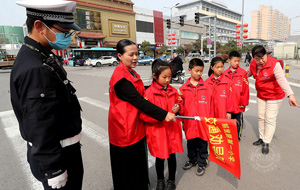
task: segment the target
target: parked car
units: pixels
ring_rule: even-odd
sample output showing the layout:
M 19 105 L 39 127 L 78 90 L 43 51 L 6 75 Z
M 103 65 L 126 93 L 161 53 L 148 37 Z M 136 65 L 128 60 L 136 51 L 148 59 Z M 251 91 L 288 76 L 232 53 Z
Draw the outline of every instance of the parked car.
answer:
M 200 53 L 189 53 L 186 58 L 186 62 L 189 63 L 190 60 L 194 58 L 198 58 L 201 59 L 201 57 Z
M 90 60 L 90 61 L 88 64 L 86 61 L 86 65 L 89 65 L 95 67 L 95 66 L 97 67 L 101 67 L 103 65 L 107 65 L 111 66 L 112 65 L 117 66 L 119 63 L 115 57 L 111 56 L 103 56 L 98 59 L 94 60 Z
M 201 58 L 204 63 L 208 63 L 209 61 L 209 56 L 203 56 L 205 55 L 201 56 Z
M 167 55 L 163 55 L 160 57 L 158 58 L 167 62 L 170 62 L 172 58 L 171 56 Z
M 140 56 L 138 59 L 138 65 L 143 64 L 144 65 L 148 64 L 151 65 L 154 60 L 152 57 L 148 56 Z

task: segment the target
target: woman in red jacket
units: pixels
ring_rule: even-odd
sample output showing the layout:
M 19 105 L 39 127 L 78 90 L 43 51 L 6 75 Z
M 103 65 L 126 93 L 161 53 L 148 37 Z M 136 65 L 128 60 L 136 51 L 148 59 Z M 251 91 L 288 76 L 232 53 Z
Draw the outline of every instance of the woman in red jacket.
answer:
M 145 121 L 146 137 L 147 142 L 150 152 L 152 156 L 156 157 L 156 169 L 158 182 L 157 185 L 156 190 L 165 190 L 164 173 L 164 160 L 168 159 L 169 178 L 167 184 L 167 190 L 172 190 L 176 189 L 175 181 L 176 167 L 176 161 L 175 152 L 183 152 L 182 141 L 182 135 L 180 121 L 178 120 L 174 122 L 170 123 L 163 121 L 159 121 L 150 117 L 145 113 L 141 113 L 141 119 Z M 178 100 L 178 93 L 176 89 L 169 85 L 172 76 L 171 67 L 169 64 L 157 58 L 152 65 L 153 81 L 149 88 L 144 92 L 145 99 L 151 102 L 167 111 L 175 113 L 179 111 L 179 105 L 176 104 Z
M 252 53 L 253 59 L 247 71 L 247 76 L 249 77 L 253 76 L 256 80 L 255 84 L 257 92 L 258 123 L 259 133 L 259 140 L 252 144 L 256 146 L 262 145 L 262 154 L 269 154 L 269 144 L 271 141 L 275 132 L 276 126 L 276 119 L 280 106 L 285 95 L 289 98 L 289 103 L 291 106 L 295 106 L 299 107 L 295 98 L 294 94 L 287 81 L 282 70 L 283 66 L 280 61 L 267 55 L 264 46 L 259 45 L 252 48 Z
M 231 115 L 230 112 L 233 112 L 233 108 L 232 87 L 232 82 L 223 74 L 224 68 L 224 63 L 222 58 L 220 57 L 216 57 L 212 59 L 210 67 L 208 74 L 210 76 L 205 82 L 209 85 L 212 90 L 211 110 L 210 115 L 211 117 L 218 118 L 227 119 L 231 119 Z
M 130 40 L 124 39 L 118 42 L 117 46 L 118 58 L 121 62 L 116 68 L 109 83 L 110 86 L 109 91 L 110 103 L 108 124 L 110 147 L 110 155 L 114 190 L 123 190 L 127 189 L 136 190 L 147 190 L 149 181 L 148 176 L 147 160 L 145 148 L 145 135 L 144 122 L 139 117 L 140 113 L 143 112 L 160 121 L 175 121 L 175 115 L 164 110 L 147 101 L 143 98 L 144 86 L 138 74 L 132 69 L 136 67 L 138 59 L 138 53 L 136 44 Z

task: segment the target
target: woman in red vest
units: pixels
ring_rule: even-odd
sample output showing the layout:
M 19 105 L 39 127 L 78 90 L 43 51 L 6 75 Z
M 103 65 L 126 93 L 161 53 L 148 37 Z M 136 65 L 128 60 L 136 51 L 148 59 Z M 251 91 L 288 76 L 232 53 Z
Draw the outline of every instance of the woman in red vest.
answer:
M 282 70 L 284 66 L 280 64 L 280 61 L 267 55 L 264 46 L 259 45 L 252 48 L 252 53 L 253 59 L 247 71 L 247 77 L 253 76 L 256 80 L 255 84 L 257 92 L 258 121 L 259 135 L 259 140 L 252 144 L 256 146 L 262 145 L 262 154 L 269 154 L 269 144 L 271 141 L 275 132 L 276 124 L 276 119 L 280 106 L 285 95 L 289 98 L 289 103 L 291 106 L 295 106 L 299 107 L 295 98 L 294 94 L 287 81 Z
M 138 74 L 133 70 L 138 62 L 138 51 L 135 43 L 126 39 L 118 41 L 117 48 L 118 58 L 120 63 L 116 68 L 109 83 L 110 87 L 109 90 L 110 104 L 108 124 L 110 147 L 110 155 L 114 190 L 123 190 L 127 189 L 134 190 L 147 190 L 149 181 L 148 176 L 147 153 L 146 151 L 144 122 L 139 117 L 140 113 L 143 112 L 159 121 L 175 121 L 175 115 L 156 106 L 143 98 L 143 94 L 145 90 L 143 83 Z

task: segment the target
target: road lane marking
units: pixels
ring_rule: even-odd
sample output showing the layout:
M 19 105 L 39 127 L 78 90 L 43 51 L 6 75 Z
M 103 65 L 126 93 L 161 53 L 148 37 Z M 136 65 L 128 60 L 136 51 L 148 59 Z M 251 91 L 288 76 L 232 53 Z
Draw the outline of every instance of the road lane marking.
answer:
M 254 100 L 249 99 L 249 103 L 253 103 L 257 104 L 257 102 L 258 101 Z
M 291 86 L 300 87 L 300 84 L 292 82 L 288 82 Z M 255 79 L 251 78 L 247 78 L 253 81 L 255 81 Z
M 102 146 L 108 149 L 109 147 L 109 141 L 108 134 L 104 129 L 97 125 L 89 121 L 82 118 L 83 122 L 83 132 L 87 134 L 87 135 L 95 140 Z M 109 110 L 109 105 L 106 103 L 87 97 L 81 97 L 83 98 L 79 98 L 79 100 L 92 105 L 100 108 L 105 110 Z M 155 164 L 155 158 L 152 156 L 151 155 L 149 151 L 148 152 L 148 165 L 149 169 L 151 167 Z M 97 131 L 96 132 L 93 128 L 97 129 Z
M 100 145 L 108 150 L 109 149 L 109 145 L 108 132 L 103 129 L 103 128 L 98 125 L 94 124 L 93 122 L 89 121 L 84 118 L 82 118 L 82 132 L 92 139 L 94 140 Z M 96 129 L 98 130 L 93 130 Z
M 100 108 L 108 111 L 109 109 L 109 104 L 105 103 L 106 102 L 102 102 L 98 100 L 97 100 L 87 97 L 82 97 L 78 98 L 80 101 L 93 105 Z
M 250 93 L 250 97 L 251 96 L 257 97 L 257 94 L 255 93 Z
M 26 182 L 26 187 L 29 187 L 29 189 L 34 190 L 38 190 L 43 189 L 42 183 L 35 179 L 32 174 L 28 163 L 26 157 L 27 159 L 27 143 L 22 138 L 19 131 L 19 125 L 17 120 L 12 109 L 8 111 L 0 112 L 0 123 L 4 126 L 4 130 L 7 136 L 11 142 L 12 146 L 17 157 L 20 162 L 19 163 L 21 170 L 22 175 L 25 176 Z
M 294 83 L 293 82 L 289 82 L 289 84 L 296 87 L 300 87 L 300 84 Z

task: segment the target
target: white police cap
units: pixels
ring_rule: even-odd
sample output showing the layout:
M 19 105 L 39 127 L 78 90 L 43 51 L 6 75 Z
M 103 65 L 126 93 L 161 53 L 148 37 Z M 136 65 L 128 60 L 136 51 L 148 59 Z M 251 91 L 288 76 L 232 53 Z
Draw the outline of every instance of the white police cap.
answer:
M 67 28 L 79 31 L 81 28 L 73 22 L 75 22 L 74 15 L 76 6 L 76 2 L 72 1 L 54 0 L 26 0 L 24 1 L 18 1 L 16 2 L 17 4 L 26 8 L 26 11 L 27 17 L 45 21 L 50 21 Z

